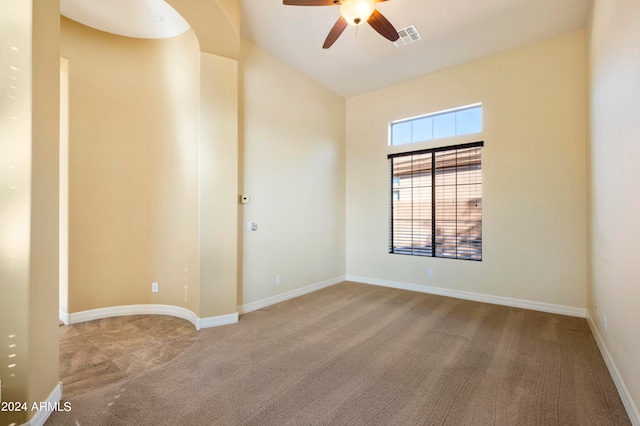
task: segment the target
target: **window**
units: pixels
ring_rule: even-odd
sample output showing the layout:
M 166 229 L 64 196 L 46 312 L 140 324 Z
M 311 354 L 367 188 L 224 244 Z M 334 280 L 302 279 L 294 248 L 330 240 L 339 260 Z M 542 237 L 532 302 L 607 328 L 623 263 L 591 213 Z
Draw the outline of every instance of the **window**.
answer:
M 390 145 L 398 145 L 472 133 L 477 133 L 482 131 L 482 104 L 474 105 L 403 120 L 392 123 L 390 133 Z
M 481 158 L 483 142 L 389 155 L 391 204 L 390 225 L 390 254 L 400 254 L 473 260 L 482 260 L 482 169 Z

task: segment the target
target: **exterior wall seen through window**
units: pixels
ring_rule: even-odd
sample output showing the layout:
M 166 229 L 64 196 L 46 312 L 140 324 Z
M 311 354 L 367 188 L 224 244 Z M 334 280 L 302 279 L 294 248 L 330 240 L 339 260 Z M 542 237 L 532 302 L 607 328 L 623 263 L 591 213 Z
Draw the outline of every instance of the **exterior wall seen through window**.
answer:
M 474 260 L 482 260 L 482 166 L 481 157 L 483 142 L 478 143 L 398 154 L 389 155 L 391 198 L 390 231 L 390 253 Z

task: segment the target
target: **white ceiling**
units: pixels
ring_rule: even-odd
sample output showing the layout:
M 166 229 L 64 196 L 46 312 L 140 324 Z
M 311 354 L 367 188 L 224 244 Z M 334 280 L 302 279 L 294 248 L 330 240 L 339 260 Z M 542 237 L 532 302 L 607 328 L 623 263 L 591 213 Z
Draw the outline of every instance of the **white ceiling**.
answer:
M 414 24 L 422 37 L 421 41 L 398 48 L 391 42 L 383 38 L 367 25 L 357 28 L 349 26 L 330 49 L 322 49 L 322 45 L 329 31 L 339 16 L 339 6 L 306 7 L 282 5 L 282 0 L 240 0 L 242 13 L 241 26 L 242 35 L 300 71 L 343 97 L 348 98 L 482 57 L 555 36 L 584 27 L 590 6 L 590 0 L 391 0 L 375 4 L 377 8 L 398 30 Z
M 339 6 L 304 7 L 283 5 L 281 0 L 239 0 L 241 9 L 241 31 L 243 35 L 282 60 L 343 97 L 348 98 L 459 64 L 582 28 L 586 22 L 591 0 L 392 0 L 376 3 L 376 8 L 399 30 L 413 24 L 422 37 L 421 41 L 398 48 L 366 25 L 355 28 L 350 25 L 330 49 L 322 49 L 322 45 L 329 31 L 339 16 Z M 101 30 L 131 37 L 148 38 L 172 37 L 188 30 L 189 24 L 164 0 L 61 0 L 61 13 L 74 20 Z
M 75 21 L 99 30 L 128 37 L 156 39 L 173 37 L 183 33 L 191 27 L 179 13 L 163 0 L 60 0 L 60 9 L 62 15 Z

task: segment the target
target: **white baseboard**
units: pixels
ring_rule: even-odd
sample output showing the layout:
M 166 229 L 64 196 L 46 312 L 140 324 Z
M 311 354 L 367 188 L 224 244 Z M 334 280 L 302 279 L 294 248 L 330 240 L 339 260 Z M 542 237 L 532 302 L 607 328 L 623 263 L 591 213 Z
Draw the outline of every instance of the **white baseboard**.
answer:
M 65 312 L 60 309 L 59 312 L 59 320 L 65 324 L 63 325 L 69 325 L 70 323 L 70 317 L 69 313 Z
M 596 342 L 614 382 L 631 422 L 635 426 L 640 426 L 640 413 L 632 398 L 628 389 L 626 386 L 622 377 L 614 362 L 612 357 L 589 312 L 587 312 L 586 319 Z
M 188 309 L 176 306 L 152 304 L 143 304 L 141 305 L 128 305 L 111 307 L 89 310 L 68 314 L 60 311 L 61 320 L 67 324 L 72 324 L 111 317 L 134 315 L 168 315 L 184 319 L 190 321 L 197 329 L 213 327 L 230 324 L 238 322 L 238 313 L 205 318 L 200 318 L 192 311 Z M 62 319 L 63 315 L 67 317 L 67 323 Z
M 345 276 L 341 276 L 333 279 L 306 286 L 301 288 L 283 293 L 263 299 L 245 304 L 238 307 L 239 314 L 243 314 L 258 310 L 268 306 L 301 296 L 345 281 Z
M 65 408 L 60 402 L 62 398 L 62 384 L 63 383 L 59 382 L 50 394 L 46 400 L 41 402 L 45 404 L 42 410 L 38 409 L 35 414 L 26 424 L 30 426 L 43 426 L 49 417 L 51 413 L 55 410 L 61 410 Z M 40 408 L 40 401 L 34 403 Z
M 380 286 L 400 289 L 444 296 L 475 301 L 533 310 L 577 317 L 585 318 L 586 314 L 586 309 L 567 306 L 544 303 L 484 294 L 464 291 L 441 288 L 400 282 L 375 279 L 371 278 L 347 275 L 346 280 L 350 281 Z
M 197 327 L 198 329 L 215 327 L 225 325 L 234 324 L 238 322 L 239 318 L 238 312 L 226 315 L 222 315 L 213 317 L 199 318 L 198 321 L 199 323 Z
M 88 310 L 69 314 L 71 324 L 112 317 L 131 315 L 156 314 L 157 315 L 168 315 L 188 320 L 197 328 L 198 324 L 198 319 L 195 313 L 188 309 L 180 307 L 168 305 L 148 304 L 143 304 L 139 305 L 129 305 L 110 307 Z

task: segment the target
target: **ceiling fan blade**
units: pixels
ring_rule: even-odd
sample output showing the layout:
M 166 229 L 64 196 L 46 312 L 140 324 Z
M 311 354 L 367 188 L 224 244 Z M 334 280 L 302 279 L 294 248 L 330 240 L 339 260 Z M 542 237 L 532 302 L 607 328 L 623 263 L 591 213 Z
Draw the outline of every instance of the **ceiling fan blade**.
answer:
M 340 16 L 330 31 L 323 45 L 323 49 L 328 49 L 335 42 L 345 29 L 348 25 L 348 22 L 341 16 Z
M 332 6 L 340 3 L 333 0 L 283 0 L 283 5 L 310 6 Z
M 381 35 L 389 40 L 393 42 L 399 39 L 399 36 L 397 31 L 394 27 L 381 13 L 375 10 L 371 16 L 367 21 L 371 26 L 375 30 Z

